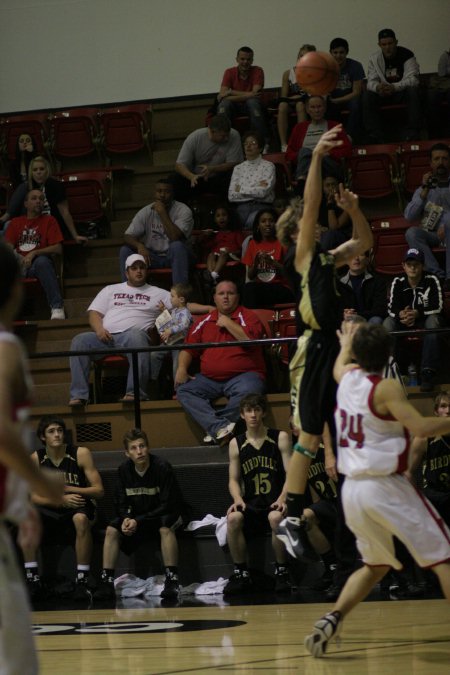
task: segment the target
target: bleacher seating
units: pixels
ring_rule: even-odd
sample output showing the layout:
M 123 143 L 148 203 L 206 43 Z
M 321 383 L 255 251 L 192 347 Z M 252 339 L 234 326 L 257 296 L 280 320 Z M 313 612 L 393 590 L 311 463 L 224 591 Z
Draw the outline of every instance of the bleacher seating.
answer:
M 10 161 L 15 159 L 16 147 L 18 137 L 23 133 L 29 133 L 34 140 L 36 147 L 36 151 L 40 154 L 47 155 L 48 143 L 48 113 L 44 112 L 37 112 L 21 115 L 12 115 L 1 119 L 0 124 L 0 146 L 2 155 Z
M 399 184 L 399 174 L 397 157 L 399 152 L 399 144 L 387 144 L 383 145 L 376 145 L 354 146 L 352 156 L 346 160 L 347 174 L 347 181 L 350 189 L 362 198 L 369 199 L 377 199 L 391 195 L 396 193 L 400 205 Z
M 49 146 L 52 156 L 57 159 L 86 157 L 97 152 L 98 160 L 101 164 L 100 144 L 97 126 L 97 109 L 90 107 L 83 108 L 73 108 L 68 110 L 52 113 L 49 117 L 50 133 Z
M 111 171 L 98 169 L 94 171 L 73 172 L 60 175 L 59 179 L 63 181 L 70 212 L 76 224 L 82 224 L 93 223 L 105 225 L 105 230 L 113 216 L 112 194 L 113 190 L 113 175 Z
M 152 107 L 147 102 L 129 105 L 121 105 L 117 107 L 105 108 L 98 111 L 102 148 L 107 155 L 124 154 L 134 153 L 146 148 L 152 159 Z

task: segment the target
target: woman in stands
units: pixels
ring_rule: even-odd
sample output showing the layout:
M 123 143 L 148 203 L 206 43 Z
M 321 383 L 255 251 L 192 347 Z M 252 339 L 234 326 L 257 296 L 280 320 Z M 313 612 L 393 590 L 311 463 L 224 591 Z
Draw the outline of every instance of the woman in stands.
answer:
M 15 158 L 10 163 L 9 176 L 15 190 L 20 184 L 28 182 L 28 171 L 30 162 L 37 154 L 35 146 L 35 142 L 31 134 L 24 132 L 19 135 L 16 143 Z
M 23 213 L 23 203 L 29 189 L 41 189 L 45 197 L 44 214 L 50 214 L 56 218 L 65 239 L 73 239 L 78 243 L 86 242 L 87 238 L 78 234 L 69 210 L 63 183 L 50 175 L 51 171 L 50 165 L 46 158 L 38 156 L 30 160 L 28 171 L 28 182 L 20 185 L 15 191 L 11 199 L 7 212 L 0 218 L 0 222 L 5 223 L 11 219 Z
M 242 294 L 242 304 L 249 308 L 256 308 L 273 307 L 274 304 L 294 302 L 294 296 L 284 275 L 283 266 L 284 250 L 276 236 L 275 224 L 277 219 L 277 213 L 271 208 L 260 210 L 256 216 L 253 229 L 253 237 L 250 241 L 241 261 L 246 265 L 247 282 L 244 286 Z

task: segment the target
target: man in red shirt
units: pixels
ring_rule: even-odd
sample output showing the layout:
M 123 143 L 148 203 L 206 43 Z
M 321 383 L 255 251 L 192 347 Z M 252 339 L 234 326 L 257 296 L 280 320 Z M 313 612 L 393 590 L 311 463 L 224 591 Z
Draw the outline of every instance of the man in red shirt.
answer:
M 235 115 L 249 115 L 251 129 L 258 131 L 265 140 L 267 146 L 268 134 L 265 116 L 265 111 L 261 101 L 261 96 L 264 85 L 264 72 L 262 68 L 252 65 L 254 54 L 252 48 L 244 46 L 238 50 L 236 58 L 237 66 L 226 69 L 224 73 L 220 90 L 217 98 L 219 103 L 217 113 L 226 115 L 231 121 Z M 268 152 L 265 146 L 264 152 Z
M 181 351 L 175 381 L 177 389 L 177 398 L 184 408 L 207 432 L 204 442 L 211 443 L 216 439 L 222 446 L 230 440 L 236 422 L 239 418 L 240 412 L 239 406 L 242 398 L 249 393 L 265 393 L 265 364 L 263 350 L 258 346 L 237 346 Z M 214 297 L 216 309 L 193 326 L 187 339 L 188 343 L 198 343 L 244 341 L 262 338 L 264 331 L 263 326 L 254 312 L 239 305 L 239 297 L 235 283 L 229 281 L 222 281 L 217 285 Z M 200 357 L 200 372 L 194 376 L 187 374 L 190 365 L 195 357 Z M 212 402 L 222 396 L 228 397 L 228 403 L 223 409 L 217 410 L 212 406 Z
M 33 189 L 28 192 L 24 204 L 27 212 L 26 216 L 20 216 L 12 219 L 5 233 L 5 239 L 14 249 L 21 262 L 22 272 L 25 277 L 36 277 L 40 282 L 46 295 L 51 311 L 51 319 L 65 319 L 63 300 L 53 264 L 50 255 L 55 254 L 62 254 L 62 246 L 63 236 L 56 220 L 53 216 L 42 214 L 44 203 L 44 195 L 41 190 Z

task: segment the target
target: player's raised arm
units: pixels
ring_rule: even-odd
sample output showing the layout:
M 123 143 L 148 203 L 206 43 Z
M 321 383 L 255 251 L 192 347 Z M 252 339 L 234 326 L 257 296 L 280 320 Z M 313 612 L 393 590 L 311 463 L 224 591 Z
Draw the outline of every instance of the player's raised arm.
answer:
M 361 254 L 373 247 L 373 235 L 369 224 L 364 214 L 360 209 L 358 196 L 340 184 L 339 188 L 339 192 L 336 198 L 337 205 L 349 214 L 353 226 L 352 237 L 349 241 L 345 242 L 332 251 L 335 257 L 336 265 L 338 267 L 348 263 L 354 257 Z
M 336 359 L 333 370 L 333 378 L 339 383 L 346 372 L 351 369 L 356 367 L 354 363 L 352 363 L 352 342 L 354 334 L 360 325 L 351 321 L 344 321 L 341 326 L 341 330 L 336 331 L 340 342 L 340 352 Z
M 314 249 L 316 237 L 316 231 L 322 194 L 322 160 L 332 149 L 341 145 L 343 141 L 337 138 L 338 134 L 342 131 L 342 125 L 337 125 L 323 134 L 313 151 L 304 191 L 304 200 L 303 213 L 299 222 L 300 231 L 297 241 L 295 264 L 297 271 L 300 273 L 304 266 L 309 260 Z

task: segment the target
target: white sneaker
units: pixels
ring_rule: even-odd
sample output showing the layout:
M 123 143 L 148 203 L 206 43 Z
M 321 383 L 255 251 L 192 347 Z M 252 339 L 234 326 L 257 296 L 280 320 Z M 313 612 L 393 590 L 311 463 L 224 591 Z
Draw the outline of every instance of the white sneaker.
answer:
M 51 313 L 51 320 L 62 320 L 66 318 L 64 308 L 52 308 Z
M 284 153 L 287 151 L 287 146 L 288 148 L 287 144 L 282 144 L 281 147 L 281 152 Z
M 217 433 L 215 438 L 219 441 L 232 433 L 234 429 L 235 425 L 235 423 L 230 423 L 225 427 L 221 428 Z
M 206 444 L 211 444 L 214 442 L 214 438 L 209 434 L 207 434 L 203 439 L 203 443 Z

